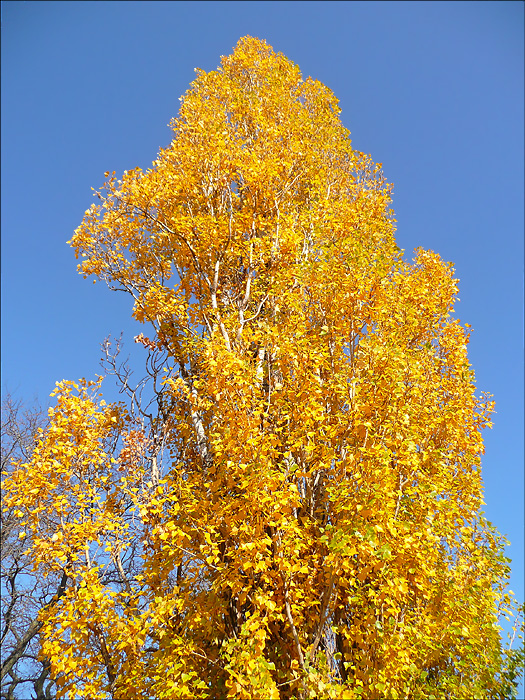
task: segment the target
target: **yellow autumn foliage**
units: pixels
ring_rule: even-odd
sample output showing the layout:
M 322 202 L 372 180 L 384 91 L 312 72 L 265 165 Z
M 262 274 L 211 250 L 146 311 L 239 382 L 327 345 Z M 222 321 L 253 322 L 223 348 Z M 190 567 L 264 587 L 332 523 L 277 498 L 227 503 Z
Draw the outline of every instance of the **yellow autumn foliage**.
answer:
M 127 170 L 119 181 L 112 173 L 71 240 L 84 276 L 94 275 L 133 296 L 133 316 L 148 327 L 149 338 L 138 337 L 150 359 L 163 358 L 155 389 L 158 407 L 137 423 L 129 406 L 104 406 L 93 387 L 59 383 L 47 433 L 42 434 L 31 463 L 20 465 L 7 486 L 31 535 L 34 565 L 68 573 L 67 593 L 43 612 L 43 646 L 62 698 L 147 698 L 503 698 L 508 692 L 498 617 L 510 604 L 502 537 L 482 518 L 481 430 L 490 424 L 491 400 L 477 394 L 467 355 L 468 332 L 452 315 L 458 287 L 451 266 L 431 251 L 418 250 L 410 265 L 396 246 L 390 186 L 370 157 L 353 149 L 333 93 L 259 39 L 244 37 L 216 71 L 199 71 L 171 125 L 175 134 L 148 171 Z

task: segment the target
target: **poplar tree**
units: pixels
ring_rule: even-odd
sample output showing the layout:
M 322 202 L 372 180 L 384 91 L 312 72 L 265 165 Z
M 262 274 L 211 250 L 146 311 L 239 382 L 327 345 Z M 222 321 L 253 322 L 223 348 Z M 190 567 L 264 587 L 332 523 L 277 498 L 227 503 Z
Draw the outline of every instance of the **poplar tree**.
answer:
M 458 289 L 452 266 L 432 251 L 418 250 L 410 264 L 396 245 L 390 185 L 370 157 L 353 149 L 334 94 L 258 38 L 244 37 L 214 72 L 198 71 L 172 124 L 173 139 L 147 170 L 127 170 L 119 179 L 111 172 L 70 242 L 80 260 L 79 271 L 133 297 L 133 316 L 145 329 L 135 340 L 144 346 L 149 386 L 141 396 L 107 346 L 109 365 L 127 392 L 128 402 L 106 405 L 99 392 L 100 382 L 59 382 L 48 428 L 41 432 L 30 461 L 19 465 L 7 483 L 34 566 L 54 577 L 66 575 L 67 588 L 42 614 L 42 649 L 61 697 L 134 698 L 504 698 L 513 694 L 519 656 L 503 647 L 498 620 L 512 609 L 503 539 L 484 517 L 481 475 L 482 429 L 490 425 L 491 397 L 477 394 L 466 350 L 470 331 L 452 315 Z

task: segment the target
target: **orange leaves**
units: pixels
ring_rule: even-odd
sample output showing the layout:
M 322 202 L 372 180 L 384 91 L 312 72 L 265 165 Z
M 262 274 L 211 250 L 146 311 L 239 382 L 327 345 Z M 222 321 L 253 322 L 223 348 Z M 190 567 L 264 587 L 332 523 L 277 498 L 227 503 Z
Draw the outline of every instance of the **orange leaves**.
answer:
M 35 566 L 44 570 L 67 570 L 71 577 L 83 560 L 90 566 L 89 548 L 93 542 L 101 546 L 101 536 L 118 537 L 123 528 L 112 509 L 108 480 L 112 459 L 104 450 L 103 443 L 114 431 L 113 408 L 100 408 L 89 393 L 99 388 L 99 383 L 85 383 L 61 382 L 53 393 L 58 403 L 49 412 L 50 427 L 41 437 L 35 448 L 31 462 L 19 466 L 6 484 L 7 500 L 19 503 L 26 529 L 31 532 L 31 555 Z M 23 497 L 20 489 L 23 483 L 27 489 Z
M 370 157 L 353 150 L 333 94 L 263 42 L 246 36 L 215 72 L 199 71 L 172 124 L 173 140 L 147 171 L 128 170 L 119 181 L 108 174 L 100 205 L 89 209 L 72 239 L 82 273 L 95 275 L 134 296 L 134 317 L 152 328 L 134 339 L 149 350 L 147 367 L 156 385 L 142 425 L 134 424 L 122 408 L 97 403 L 84 386 L 60 385 L 48 432 L 41 436 L 32 461 L 12 477 L 11 489 L 37 565 L 65 568 L 78 585 L 46 622 L 46 648 L 67 694 L 77 684 L 99 698 L 110 688 L 115 697 L 283 697 L 463 697 L 475 686 L 478 698 L 498 687 L 495 677 L 476 685 L 481 668 L 499 655 L 497 635 L 486 633 L 472 657 L 470 649 L 494 615 L 495 603 L 488 593 L 505 575 L 497 543 L 479 514 L 481 429 L 490 423 L 490 401 L 476 398 L 466 351 L 468 334 L 451 316 L 458 287 L 451 268 L 433 252 L 418 250 L 413 265 L 404 262 L 395 245 L 389 185 Z M 79 658 L 88 659 L 89 674 L 84 687 L 78 678 Z M 482 621 L 474 633 L 466 617 Z

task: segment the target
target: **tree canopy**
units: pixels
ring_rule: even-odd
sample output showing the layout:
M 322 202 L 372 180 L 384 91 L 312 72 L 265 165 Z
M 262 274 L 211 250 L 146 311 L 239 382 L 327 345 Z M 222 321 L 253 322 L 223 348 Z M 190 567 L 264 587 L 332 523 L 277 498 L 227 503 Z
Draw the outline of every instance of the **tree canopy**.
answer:
M 133 698 L 510 698 L 518 660 L 502 643 L 498 619 L 511 610 L 504 540 L 482 515 L 482 428 L 490 426 L 491 398 L 477 393 L 466 350 L 470 332 L 452 315 L 458 287 L 452 266 L 432 251 L 418 250 L 410 264 L 396 245 L 390 186 L 372 158 L 353 149 L 333 93 L 259 39 L 244 37 L 216 71 L 200 71 L 183 98 L 170 145 L 160 150 L 150 169 L 111 173 L 71 240 L 81 271 L 133 296 L 133 317 L 146 328 L 135 340 L 145 347 L 145 380 L 135 387 L 109 344 L 105 344 L 108 370 L 119 381 L 127 401 L 106 406 L 97 381 L 59 382 L 47 429 L 41 431 L 30 460 L 16 465 L 6 483 L 8 502 L 16 505 L 22 538 L 28 537 L 27 555 L 43 575 L 68 579 L 62 594 L 41 611 L 41 643 L 60 697 Z

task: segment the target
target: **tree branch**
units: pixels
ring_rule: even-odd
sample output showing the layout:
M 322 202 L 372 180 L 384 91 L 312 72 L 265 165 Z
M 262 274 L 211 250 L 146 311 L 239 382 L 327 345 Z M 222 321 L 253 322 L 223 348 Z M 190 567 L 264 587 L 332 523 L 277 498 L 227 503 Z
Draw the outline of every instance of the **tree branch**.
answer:
M 31 641 L 38 633 L 43 626 L 43 622 L 36 617 L 31 623 L 24 635 L 17 644 L 14 650 L 2 664 L 0 671 L 0 681 L 4 678 L 23 655 L 28 645 Z M 58 601 L 65 594 L 68 575 L 64 572 L 61 579 L 57 592 L 49 603 L 44 606 L 43 610 L 49 607 Z

